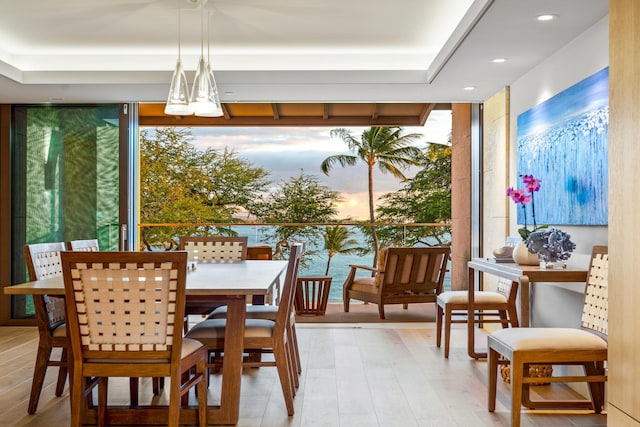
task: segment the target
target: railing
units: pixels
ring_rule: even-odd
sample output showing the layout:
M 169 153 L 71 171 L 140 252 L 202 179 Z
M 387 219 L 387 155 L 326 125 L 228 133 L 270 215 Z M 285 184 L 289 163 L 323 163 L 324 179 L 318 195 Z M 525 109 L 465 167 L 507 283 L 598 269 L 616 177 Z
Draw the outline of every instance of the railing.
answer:
M 329 298 L 330 302 L 342 301 L 342 285 L 348 273 L 350 264 L 373 265 L 373 253 L 369 233 L 370 224 L 361 222 L 319 223 L 273 223 L 241 222 L 239 223 L 143 223 L 139 225 L 139 234 L 141 243 L 146 240 L 144 236 L 163 236 L 155 246 L 152 242 L 150 249 L 143 245 L 142 249 L 161 250 L 173 250 L 178 248 L 179 236 L 190 235 L 240 235 L 249 237 L 249 246 L 268 245 L 274 248 L 275 257 L 283 256 L 283 250 L 290 242 L 275 233 L 276 229 L 285 229 L 299 231 L 304 228 L 306 233 L 293 234 L 292 241 L 305 240 L 309 243 L 300 271 L 300 276 L 319 276 L 328 275 L 333 277 L 332 286 Z M 375 227 L 379 236 L 381 246 L 449 245 L 451 225 L 447 223 L 375 223 Z M 349 254 L 337 253 L 331 257 L 328 274 L 325 274 L 329 260 L 329 252 L 324 248 L 323 228 L 341 226 L 345 227 L 352 233 L 350 238 L 356 240 L 362 249 Z M 450 279 L 446 277 L 445 289 L 450 289 Z

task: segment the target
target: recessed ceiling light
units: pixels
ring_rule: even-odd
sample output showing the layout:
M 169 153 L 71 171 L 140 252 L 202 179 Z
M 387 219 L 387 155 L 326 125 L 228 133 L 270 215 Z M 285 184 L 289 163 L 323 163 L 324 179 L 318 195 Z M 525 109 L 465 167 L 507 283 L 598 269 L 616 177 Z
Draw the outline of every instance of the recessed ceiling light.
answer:
M 557 17 L 557 15 L 549 14 L 544 14 L 536 17 L 537 20 L 540 21 L 551 21 L 556 19 Z
M 491 60 L 493 61 L 491 62 L 496 63 L 502 63 L 506 62 L 506 58 L 495 58 Z
M 463 88 L 464 90 L 468 91 L 472 91 L 476 89 L 476 87 L 474 86 L 467 86 Z

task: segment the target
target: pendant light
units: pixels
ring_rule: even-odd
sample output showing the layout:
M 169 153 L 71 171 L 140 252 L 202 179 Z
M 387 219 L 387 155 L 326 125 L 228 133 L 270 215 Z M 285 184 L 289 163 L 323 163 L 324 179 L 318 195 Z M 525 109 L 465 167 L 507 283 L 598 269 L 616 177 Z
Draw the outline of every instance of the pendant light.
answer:
M 209 82 L 208 103 L 208 108 L 204 109 L 199 113 L 195 112 L 197 116 L 208 117 L 220 117 L 224 114 L 222 109 L 215 79 L 211 66 L 210 47 L 210 31 L 211 15 L 209 12 L 207 23 L 207 53 L 206 72 L 209 78 Z
M 169 93 L 165 108 L 164 113 L 168 115 L 187 115 L 192 114 L 189 108 L 189 89 L 186 77 L 181 61 L 181 10 L 179 10 L 178 17 L 178 59 L 171 81 Z
M 220 107 L 214 80 L 212 80 L 213 75 L 210 71 L 210 67 L 204 58 L 204 8 L 201 8 L 201 54 L 196 71 L 195 79 L 193 84 L 189 106 L 190 111 L 198 116 L 212 117 L 221 116 L 222 112 Z M 207 29 L 210 27 L 207 23 Z

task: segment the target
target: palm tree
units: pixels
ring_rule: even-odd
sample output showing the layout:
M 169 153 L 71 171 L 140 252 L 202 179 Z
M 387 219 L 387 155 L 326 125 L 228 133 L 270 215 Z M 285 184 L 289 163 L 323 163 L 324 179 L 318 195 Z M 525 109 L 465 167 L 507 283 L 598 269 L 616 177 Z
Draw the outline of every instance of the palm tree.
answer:
M 338 225 L 331 227 L 327 227 L 324 236 L 324 249 L 328 251 L 328 259 L 325 273 L 325 277 L 329 275 L 330 264 L 333 256 L 337 254 L 343 254 L 348 255 L 362 251 L 362 248 L 353 246 L 359 244 L 358 240 L 351 238 L 353 234 L 350 230 L 343 226 Z
M 366 164 L 368 169 L 368 186 L 370 226 L 371 227 L 374 250 L 374 267 L 376 262 L 379 243 L 375 227 L 375 219 L 373 179 L 373 170 L 376 163 L 382 173 L 390 173 L 395 177 L 403 180 L 407 180 L 402 170 L 414 165 L 420 165 L 421 150 L 411 144 L 423 135 L 414 133 L 401 135 L 402 127 L 372 127 L 362 132 L 361 141 L 351 135 L 348 129 L 342 128 L 333 129 L 330 133 L 331 137 L 340 137 L 354 154 L 339 154 L 328 157 L 321 163 L 321 171 L 327 175 L 333 166 L 338 165 L 343 167 L 356 165 L 358 159 Z

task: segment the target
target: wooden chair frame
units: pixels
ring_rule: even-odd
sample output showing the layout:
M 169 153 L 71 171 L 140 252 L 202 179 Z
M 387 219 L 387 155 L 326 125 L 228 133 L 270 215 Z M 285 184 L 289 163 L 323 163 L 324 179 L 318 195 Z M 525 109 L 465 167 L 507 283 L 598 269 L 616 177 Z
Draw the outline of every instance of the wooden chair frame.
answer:
M 403 304 L 406 310 L 408 303 L 421 303 L 436 302 L 437 295 L 443 291 L 444 279 L 450 254 L 450 247 L 413 247 L 409 248 L 391 247 L 381 250 L 377 268 L 359 265 L 350 265 L 351 269 L 343 285 L 343 295 L 344 311 L 348 312 L 351 299 L 359 300 L 378 304 L 380 318 L 385 319 L 384 304 Z M 356 278 L 356 272 L 359 269 L 371 272 L 374 277 Z M 379 261 L 384 257 L 384 262 Z
M 607 380 L 605 368 L 607 357 L 607 327 L 608 293 L 607 289 L 608 251 L 607 246 L 594 246 L 591 258 L 581 328 L 514 328 L 498 330 L 488 336 L 489 357 L 489 382 L 488 411 L 494 412 L 496 404 L 496 390 L 499 363 L 509 363 L 511 379 L 511 427 L 520 427 L 521 405 L 534 409 L 568 408 L 591 409 L 598 413 L 602 411 L 604 403 L 604 384 Z M 540 382 L 540 378 L 530 376 L 529 366 L 533 364 L 570 365 L 582 365 L 585 372 L 584 376 L 573 375 L 545 377 L 543 381 L 552 383 L 565 382 L 587 382 L 589 387 L 590 400 L 560 400 L 549 401 L 531 400 L 530 387 L 532 383 Z M 506 361 L 499 360 L 500 355 L 506 357 Z
M 474 301 L 476 311 L 473 321 L 478 324 L 483 323 L 500 323 L 503 328 L 519 326 L 516 304 L 518 286 L 517 282 L 504 283 L 500 280 L 496 292 L 482 291 L 476 291 Z M 449 358 L 451 324 L 458 323 L 468 323 L 468 291 L 451 291 L 441 293 L 437 298 L 436 329 L 437 327 L 436 342 L 437 347 L 441 347 L 442 331 L 444 325 L 444 357 Z M 501 296 L 505 298 L 501 303 Z
M 71 426 L 81 425 L 82 408 L 92 388 L 98 385 L 98 425 L 105 425 L 107 418 L 107 381 L 109 376 L 128 377 L 170 377 L 168 419 L 167 424 L 172 427 L 179 426 L 181 400 L 193 387 L 197 386 L 199 426 L 207 426 L 206 348 L 199 342 L 182 338 L 180 322 L 184 315 L 187 257 L 187 252 L 65 252 L 61 254 L 68 318 L 69 334 L 73 356 L 71 396 Z
M 277 369 L 288 415 L 294 415 L 293 401 L 296 391 L 299 361 L 297 365 L 294 347 L 298 343 L 292 343 L 291 326 L 293 311 L 293 294 L 295 290 L 299 265 L 303 250 L 303 245 L 294 243 L 291 247 L 290 257 L 285 276 L 282 294 L 275 321 L 264 319 L 247 319 L 245 325 L 245 335 L 243 341 L 243 346 L 246 352 L 251 354 L 257 352 L 272 353 L 275 361 L 251 360 L 244 360 L 243 366 L 252 367 L 275 366 Z M 226 320 L 222 318 L 214 318 L 202 321 L 189 330 L 185 336 L 199 341 L 205 344 L 210 353 L 219 354 L 224 348 L 224 340 Z M 212 370 L 219 367 L 220 360 L 215 358 L 209 366 Z M 269 335 L 264 331 L 270 331 Z
M 64 299 L 57 297 L 51 297 L 47 295 L 33 295 L 34 308 L 39 336 L 39 341 L 27 413 L 32 414 L 36 412 L 46 372 L 49 366 L 59 366 L 58 378 L 55 393 L 58 397 L 62 395 L 66 381 L 67 369 L 68 342 L 65 322 L 66 318 L 64 306 Z M 66 249 L 64 242 L 55 242 L 24 245 L 24 251 L 29 280 L 38 280 L 62 275 L 62 268 L 60 260 L 60 253 Z M 54 348 L 62 349 L 60 360 L 51 360 L 51 353 Z

